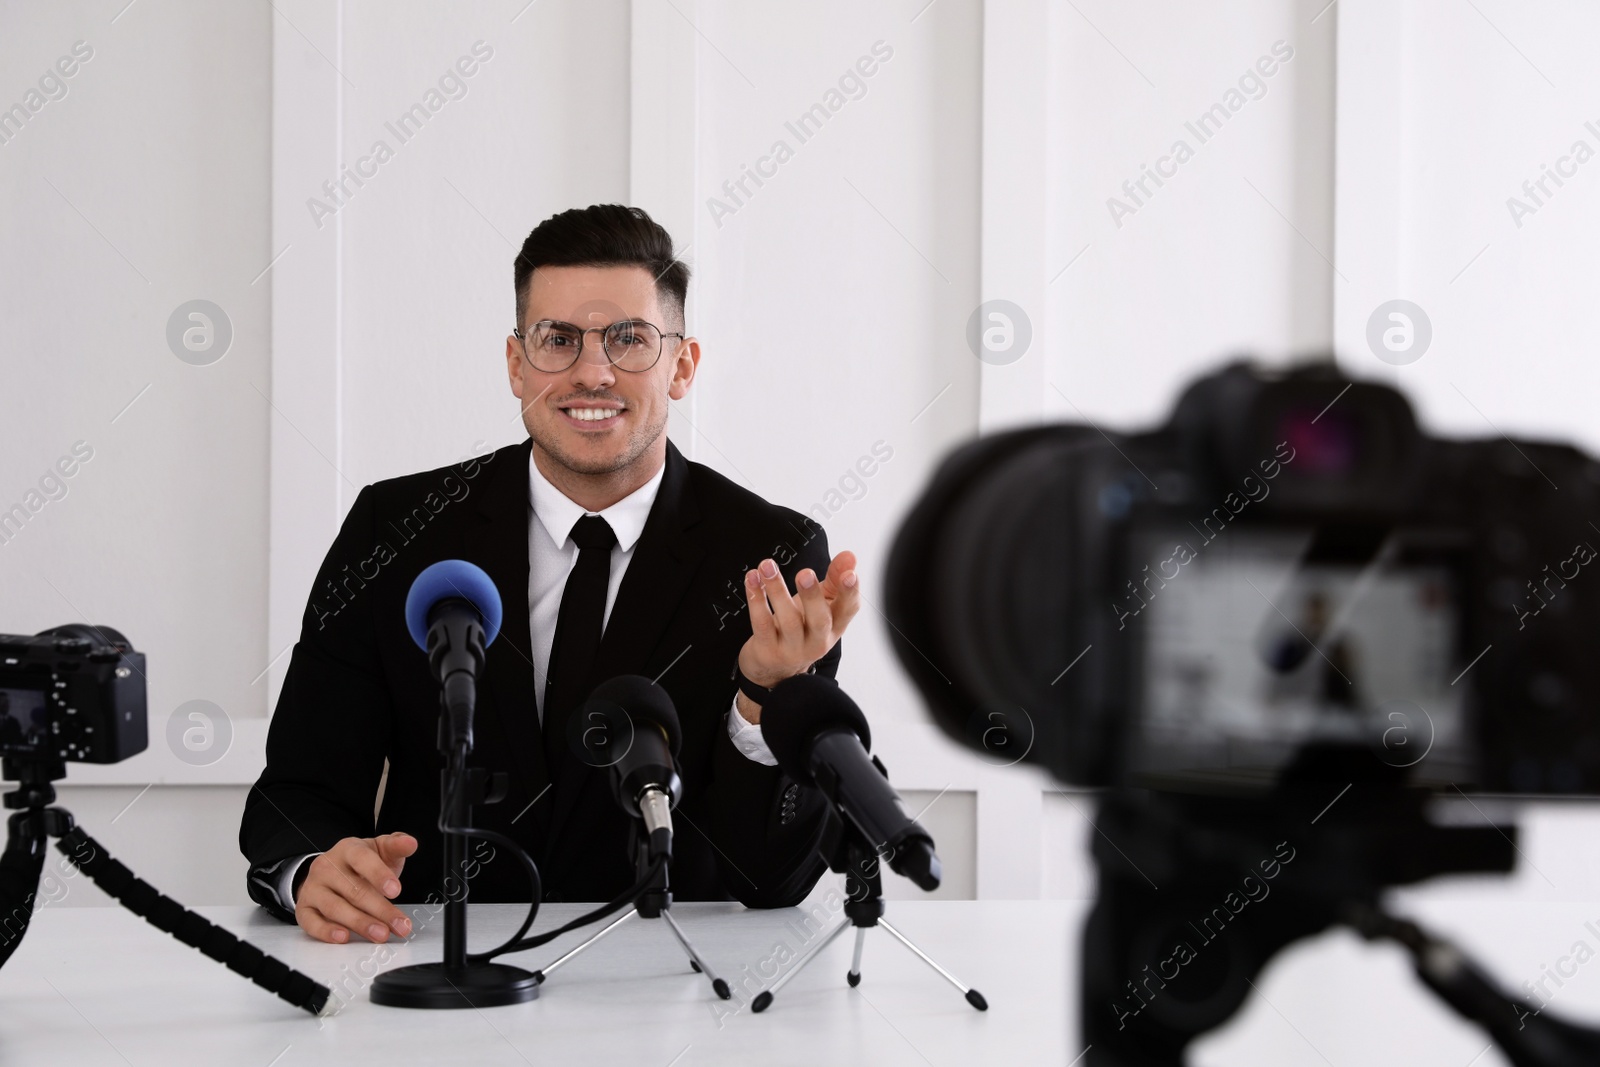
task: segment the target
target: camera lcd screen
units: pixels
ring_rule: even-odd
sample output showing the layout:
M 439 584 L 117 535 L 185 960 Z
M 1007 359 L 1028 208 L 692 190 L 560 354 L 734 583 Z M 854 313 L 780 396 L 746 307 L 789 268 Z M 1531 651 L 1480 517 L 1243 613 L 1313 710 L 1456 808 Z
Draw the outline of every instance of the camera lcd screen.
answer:
M 1133 770 L 1156 776 L 1268 783 L 1304 746 L 1320 743 L 1366 746 L 1390 766 L 1409 768 L 1413 781 L 1439 784 L 1469 780 L 1472 765 L 1464 716 L 1467 685 L 1452 685 L 1462 669 L 1456 571 L 1445 554 L 1396 549 L 1394 539 L 1365 563 L 1316 558 L 1311 530 L 1235 528 L 1204 542 L 1194 536 L 1148 540 L 1136 556 L 1142 581 L 1139 735 L 1132 750 Z
M 45 691 L 36 689 L 0 687 L 0 752 L 26 754 L 41 751 L 48 738 L 48 711 Z

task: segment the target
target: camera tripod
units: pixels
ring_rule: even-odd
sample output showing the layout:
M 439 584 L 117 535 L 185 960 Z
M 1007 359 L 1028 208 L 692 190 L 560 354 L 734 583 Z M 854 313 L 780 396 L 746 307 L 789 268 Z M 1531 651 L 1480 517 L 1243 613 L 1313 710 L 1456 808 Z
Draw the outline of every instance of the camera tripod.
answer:
M 0 966 L 14 953 L 29 925 L 49 838 L 57 838 L 57 848 L 99 887 L 133 913 L 302 1010 L 321 1016 L 331 1002 L 331 990 L 169 898 L 136 876 L 75 824 L 71 813 L 54 805 L 56 794 L 52 783 L 66 776 L 65 764 L 58 759 L 26 759 L 6 757 L 0 768 L 0 776 L 20 784 L 4 796 L 5 807 L 17 810 L 8 820 L 8 840 L 0 864 L 0 914 L 17 919 L 20 930 L 8 943 L 0 946 Z
M 752 1011 L 759 1013 L 767 1009 L 779 991 L 843 932 L 852 925 L 856 931 L 852 963 L 845 979 L 851 988 L 858 986 L 862 978 L 861 965 L 866 932 L 873 927 L 880 927 L 962 993 L 969 1004 L 979 1011 L 987 1011 L 987 1002 L 980 992 L 964 984 L 884 919 L 880 859 L 853 828 L 846 828 L 836 813 L 830 813 L 830 825 L 827 835 L 834 838 L 829 865 L 836 873 L 844 872 L 846 881 L 846 901 L 843 908 L 844 916 L 820 941 L 809 949 L 770 988 L 759 993 L 751 1002 Z
M 634 900 L 633 907 L 549 964 L 532 973 L 536 982 L 542 984 L 550 974 L 633 918 L 662 919 L 688 955 L 691 968 L 697 973 L 704 973 L 710 981 L 717 996 L 724 1000 L 731 999 L 731 991 L 725 980 L 717 976 L 696 950 L 670 912 L 671 898 L 667 863 L 657 865 L 645 888 Z M 637 876 L 641 881 L 650 873 L 652 866 L 648 842 L 635 823 L 633 833 Z
M 1459 948 L 1383 911 L 1378 899 L 1384 889 L 1447 873 L 1508 872 L 1515 866 L 1514 826 L 1439 826 L 1426 819 L 1427 792 L 1390 783 L 1318 776 L 1290 785 L 1266 802 L 1118 789 L 1105 794 L 1096 817 L 1093 853 L 1099 873 L 1099 895 L 1082 934 L 1081 1025 L 1091 1067 L 1181 1067 L 1188 1043 L 1232 1017 L 1252 990 L 1252 981 L 1274 954 L 1294 941 L 1342 923 L 1367 938 L 1392 940 L 1410 952 L 1420 980 L 1461 1015 L 1484 1028 L 1516 1067 L 1573 1067 L 1600 1062 L 1600 1033 L 1564 1022 L 1505 992 Z

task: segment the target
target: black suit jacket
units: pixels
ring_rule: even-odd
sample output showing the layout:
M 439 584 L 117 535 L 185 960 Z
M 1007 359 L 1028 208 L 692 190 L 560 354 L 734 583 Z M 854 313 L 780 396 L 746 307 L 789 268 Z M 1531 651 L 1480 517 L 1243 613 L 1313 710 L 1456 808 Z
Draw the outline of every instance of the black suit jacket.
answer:
M 293 855 L 325 850 L 344 837 L 405 830 L 420 842 L 403 871 L 401 902 L 438 901 L 443 881 L 439 812 L 438 686 L 404 626 L 403 600 L 416 574 L 439 559 L 458 558 L 478 564 L 492 577 L 504 604 L 503 630 L 489 649 L 479 689 L 473 765 L 507 774 L 510 792 L 501 803 L 474 808 L 474 824 L 514 837 L 538 863 L 546 900 L 609 900 L 633 883 L 629 818 L 611 796 L 607 771 L 585 765 L 568 744 L 546 751 L 536 709 L 528 608 L 531 441 L 462 464 L 370 485 L 359 494 L 317 577 L 269 732 L 266 769 L 248 795 L 239 837 L 251 866 L 250 895 L 281 918 L 293 920 L 259 884 L 265 870 Z M 736 656 L 751 633 L 742 575 L 765 557 L 775 558 L 788 582 L 805 566 L 824 576 L 829 558 L 825 533 L 813 520 L 757 497 L 700 464 L 687 462 L 669 441 L 663 480 L 608 617 L 593 682 L 628 672 L 658 679 L 676 705 L 684 738 L 678 767 L 685 791 L 676 812 L 672 890 L 681 900 L 738 900 L 752 907 L 788 906 L 801 901 L 826 867 L 815 851 L 825 819 L 821 796 L 737 752 L 726 733 Z M 515 859 L 472 841 L 472 901 L 527 901 L 527 876 Z M 816 666 L 831 678 L 842 652 L 837 644 Z M 376 819 L 373 811 L 386 759 L 389 773 Z

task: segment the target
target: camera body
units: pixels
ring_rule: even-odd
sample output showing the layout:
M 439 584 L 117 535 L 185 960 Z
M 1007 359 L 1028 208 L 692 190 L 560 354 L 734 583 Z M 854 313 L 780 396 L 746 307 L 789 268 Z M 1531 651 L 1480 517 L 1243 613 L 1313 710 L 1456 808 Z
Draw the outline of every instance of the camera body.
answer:
M 1164 427 L 1121 435 L 1067 423 L 981 439 L 949 456 L 899 532 L 890 560 L 885 608 L 897 652 L 944 731 L 995 760 L 1038 762 L 1069 783 L 1266 797 L 1290 770 L 1324 765 L 1404 785 L 1516 794 L 1600 793 L 1600 572 L 1593 563 L 1600 540 L 1600 465 L 1573 447 L 1504 438 L 1446 440 L 1422 434 L 1403 395 L 1384 385 L 1348 379 L 1328 361 L 1277 372 L 1238 362 L 1189 386 Z
M 9 763 L 56 762 L 115 763 L 142 752 L 148 745 L 145 660 L 117 630 L 73 623 L 34 635 L 0 635 L 0 753 Z

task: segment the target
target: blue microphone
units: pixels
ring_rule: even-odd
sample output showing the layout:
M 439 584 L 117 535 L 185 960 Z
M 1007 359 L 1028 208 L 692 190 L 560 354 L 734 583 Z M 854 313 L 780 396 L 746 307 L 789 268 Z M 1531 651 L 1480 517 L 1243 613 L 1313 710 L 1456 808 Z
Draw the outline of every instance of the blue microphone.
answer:
M 486 648 L 498 637 L 503 615 L 502 601 L 492 579 L 480 567 L 462 560 L 445 560 L 430 565 L 417 576 L 407 594 L 404 619 L 411 637 L 427 654 L 431 670 L 442 687 L 441 731 L 445 731 L 449 750 L 469 753 L 473 748 L 472 721 L 475 708 L 477 679 L 486 660 Z

